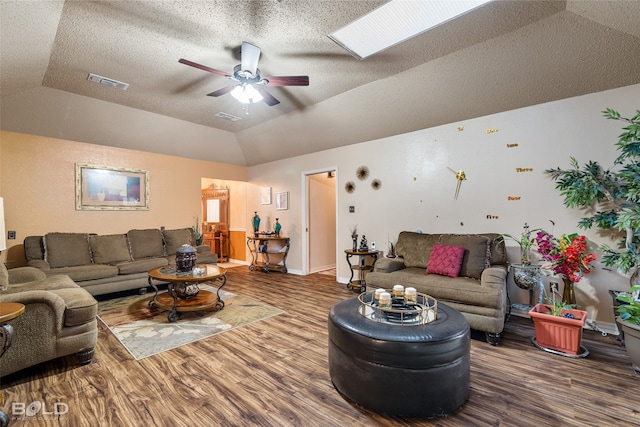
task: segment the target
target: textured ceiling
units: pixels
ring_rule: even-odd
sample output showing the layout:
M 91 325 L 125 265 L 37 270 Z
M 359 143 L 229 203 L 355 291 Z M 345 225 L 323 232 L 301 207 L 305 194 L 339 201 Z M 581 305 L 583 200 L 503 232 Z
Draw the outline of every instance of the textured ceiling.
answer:
M 3 129 L 72 139 L 84 124 L 69 120 L 49 126 L 45 120 L 36 120 L 29 111 L 59 109 L 71 94 L 145 111 L 220 130 L 221 138 L 235 145 L 224 151 L 214 144 L 209 152 L 198 148 L 198 158 L 238 164 L 252 165 L 578 95 L 640 83 L 640 1 L 496 1 L 360 62 L 329 40 L 326 35 L 380 5 L 384 1 L 98 1 L 0 1 L 1 26 L 0 67 L 1 124 Z M 310 87 L 268 88 L 282 102 L 272 108 L 263 103 L 252 105 L 248 116 L 230 95 L 214 98 L 205 95 L 230 83 L 228 79 L 177 63 L 181 57 L 230 73 L 239 61 L 235 56 L 242 41 L 248 41 L 263 49 L 259 64 L 263 75 L 309 75 Z M 154 138 L 154 144 L 134 138 L 121 143 L 130 148 L 171 154 L 175 138 Z M 90 72 L 131 84 L 128 90 L 121 91 L 87 81 Z M 235 123 L 213 116 L 222 111 L 243 118 Z M 82 137 L 85 143 L 111 144 L 91 135 Z M 138 129 L 122 129 L 122 134 L 133 135 Z

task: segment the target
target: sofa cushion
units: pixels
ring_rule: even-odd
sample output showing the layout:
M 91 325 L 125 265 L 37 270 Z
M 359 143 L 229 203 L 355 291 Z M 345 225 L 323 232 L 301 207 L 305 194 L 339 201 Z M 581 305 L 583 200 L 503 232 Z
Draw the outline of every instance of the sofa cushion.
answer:
M 455 246 L 464 246 L 465 252 L 459 276 L 474 278 L 479 280 L 484 269 L 489 267 L 490 251 L 490 240 L 487 236 L 473 235 L 444 234 L 440 236 L 440 244 Z
M 152 269 L 156 267 L 168 265 L 168 260 L 165 258 L 147 258 L 138 260 L 124 262 L 116 264 L 120 275 L 126 275 L 147 272 Z
M 159 229 L 145 229 L 143 230 L 130 230 L 127 234 L 131 252 L 132 259 L 136 260 L 137 259 L 155 257 L 160 257 L 164 256 L 164 247 L 162 234 Z
M 458 277 L 461 268 L 462 262 L 465 252 L 465 248 L 462 246 L 451 246 L 436 244 L 433 247 L 429 260 L 426 272 L 428 274 L 436 274 L 451 277 Z
M 174 255 L 179 247 L 185 244 L 194 245 L 191 239 L 192 235 L 190 228 L 184 228 L 182 229 L 168 230 L 164 230 L 163 233 L 165 244 L 165 251 L 167 256 Z
M 117 234 L 115 235 L 92 235 L 89 240 L 94 262 L 96 264 L 113 264 L 119 262 L 131 260 L 127 239 L 124 234 Z
M 24 246 L 25 256 L 27 261 L 38 260 L 44 260 L 44 253 L 45 255 L 43 236 L 27 236 L 24 240 Z
M 407 268 L 416 267 L 424 269 L 427 267 L 430 255 L 434 244 L 439 243 L 440 234 L 426 234 L 404 231 L 399 235 L 396 247 L 397 255 L 403 258 Z
M 93 264 L 91 265 L 64 267 L 46 270 L 44 271 L 48 277 L 55 275 L 66 275 L 76 282 L 105 278 L 114 277 L 118 275 L 118 268 L 114 266 L 103 264 Z
M 44 237 L 45 259 L 52 268 L 76 266 L 91 265 L 91 257 L 88 236 L 86 233 L 47 233 Z

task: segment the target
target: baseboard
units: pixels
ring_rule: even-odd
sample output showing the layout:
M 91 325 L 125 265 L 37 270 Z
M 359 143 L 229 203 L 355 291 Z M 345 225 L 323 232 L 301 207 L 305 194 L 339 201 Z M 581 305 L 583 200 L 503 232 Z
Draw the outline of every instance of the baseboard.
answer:
M 336 268 L 336 265 L 334 264 L 330 264 L 332 265 L 321 266 L 323 267 L 318 267 L 311 269 L 310 270 L 310 274 L 316 273 L 318 272 Z

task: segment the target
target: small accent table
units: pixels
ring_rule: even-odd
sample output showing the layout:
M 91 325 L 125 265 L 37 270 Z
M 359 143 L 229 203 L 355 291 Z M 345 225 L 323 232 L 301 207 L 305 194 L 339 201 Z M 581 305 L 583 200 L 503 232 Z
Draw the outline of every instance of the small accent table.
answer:
M 538 286 L 538 303 L 543 303 L 544 288 L 544 284 L 540 270 L 541 266 L 539 265 L 527 264 L 509 264 L 509 270 L 513 272 L 514 283 L 520 288 L 529 291 L 529 305 L 519 304 L 513 304 L 512 308 L 528 312 L 534 305 L 534 288 Z
M 375 250 L 361 251 L 345 250 L 347 262 L 351 271 L 351 276 L 347 286 L 348 289 L 359 289 L 361 293 L 366 291 L 366 286 L 365 277 L 367 272 L 373 270 L 374 265 L 378 257 L 379 251 Z M 353 265 L 351 262 L 351 257 L 358 256 L 358 264 Z M 367 258 L 371 257 L 374 261 L 370 264 L 367 264 Z M 359 271 L 358 278 L 354 280 L 354 272 Z
M 224 308 L 224 302 L 220 297 L 220 291 L 226 283 L 226 269 L 214 265 L 200 264 L 193 267 L 202 269 L 204 274 L 194 274 L 193 270 L 186 272 L 177 271 L 176 266 L 167 266 L 157 267 L 149 271 L 148 283 L 155 289 L 155 295 L 149 302 L 149 307 L 157 307 L 162 309 L 169 310 L 168 319 L 170 323 L 178 320 L 180 312 L 204 311 L 213 308 L 217 311 Z M 199 289 L 198 284 L 210 281 L 219 280 L 223 281 L 216 293 Z M 167 292 L 160 294 L 157 287 L 152 279 L 168 282 Z
M 0 303 L 0 339 L 2 340 L 0 350 L 0 358 L 8 350 L 11 345 L 12 338 L 14 333 L 13 327 L 6 323 L 18 317 L 23 314 L 25 310 L 25 305 L 18 303 Z M 0 411 L 0 427 L 6 427 L 9 423 L 9 417 L 2 411 Z
M 267 273 L 270 271 L 277 270 L 287 274 L 286 260 L 290 245 L 290 239 L 287 237 L 258 237 L 247 237 L 247 245 L 252 256 L 252 260 L 249 268 L 252 272 L 255 268 L 260 268 Z

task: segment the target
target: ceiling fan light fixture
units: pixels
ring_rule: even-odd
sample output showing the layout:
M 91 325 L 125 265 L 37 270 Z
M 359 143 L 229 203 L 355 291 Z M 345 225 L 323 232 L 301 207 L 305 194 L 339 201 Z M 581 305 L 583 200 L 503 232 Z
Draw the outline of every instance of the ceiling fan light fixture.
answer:
M 235 87 L 230 93 L 235 99 L 244 104 L 255 103 L 259 102 L 263 100 L 263 96 L 250 84 L 243 84 Z
M 417 0 L 391 0 L 378 8 L 328 35 L 329 38 L 345 49 L 355 57 L 360 60 L 393 46 L 483 5 L 492 0 L 435 0 L 431 1 Z

